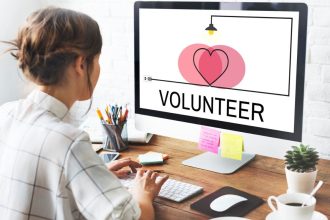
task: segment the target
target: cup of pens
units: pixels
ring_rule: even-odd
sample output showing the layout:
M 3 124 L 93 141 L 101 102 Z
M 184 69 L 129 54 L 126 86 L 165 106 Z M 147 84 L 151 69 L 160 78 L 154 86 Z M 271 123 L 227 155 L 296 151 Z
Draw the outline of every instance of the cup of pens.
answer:
M 126 108 L 123 114 L 122 107 L 112 106 L 107 106 L 105 110 L 106 116 L 106 121 L 104 118 L 100 110 L 98 109 L 96 110 L 97 114 L 101 121 L 101 125 L 103 128 L 105 136 L 104 135 L 103 148 L 106 150 L 119 152 L 124 150 L 128 148 L 128 143 L 127 122 L 127 118 L 128 112 L 127 108 Z

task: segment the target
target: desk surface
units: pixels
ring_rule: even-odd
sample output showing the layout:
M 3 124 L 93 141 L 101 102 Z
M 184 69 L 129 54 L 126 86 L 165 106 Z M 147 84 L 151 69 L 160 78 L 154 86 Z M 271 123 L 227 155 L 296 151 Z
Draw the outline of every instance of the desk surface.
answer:
M 225 186 L 230 186 L 263 198 L 265 202 L 270 195 L 279 195 L 285 192 L 287 188 L 286 180 L 284 172 L 284 161 L 276 159 L 257 155 L 255 159 L 246 166 L 233 174 L 225 175 L 182 165 L 182 161 L 203 152 L 197 149 L 197 143 L 190 142 L 159 136 L 154 136 L 148 145 L 131 145 L 127 151 L 121 153 L 121 157 L 130 157 L 136 159 L 137 155 L 150 151 L 155 151 L 168 154 L 170 158 L 166 163 L 160 166 L 147 166 L 151 169 L 160 169 L 165 171 L 171 178 L 202 186 L 205 189 L 203 193 L 181 203 L 175 203 L 157 197 L 154 203 L 156 211 L 156 215 L 157 219 L 209 219 L 209 217 L 190 208 L 190 204 L 215 191 Z M 330 219 L 330 161 L 325 160 L 321 160 L 318 167 L 319 171 L 317 179 L 325 182 L 321 189 L 317 192 L 316 197 L 317 201 L 316 210 L 326 215 Z M 244 217 L 255 220 L 264 219 L 271 211 L 266 202 L 263 205 L 252 211 Z

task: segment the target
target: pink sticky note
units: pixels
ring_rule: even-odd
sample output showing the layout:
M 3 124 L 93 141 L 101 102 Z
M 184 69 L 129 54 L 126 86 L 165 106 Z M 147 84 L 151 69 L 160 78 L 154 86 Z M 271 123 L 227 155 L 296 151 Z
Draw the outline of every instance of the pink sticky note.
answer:
M 202 150 L 212 152 L 216 154 L 218 153 L 218 149 L 220 141 L 220 132 L 214 129 L 207 127 L 202 126 L 201 129 L 199 143 L 199 149 Z

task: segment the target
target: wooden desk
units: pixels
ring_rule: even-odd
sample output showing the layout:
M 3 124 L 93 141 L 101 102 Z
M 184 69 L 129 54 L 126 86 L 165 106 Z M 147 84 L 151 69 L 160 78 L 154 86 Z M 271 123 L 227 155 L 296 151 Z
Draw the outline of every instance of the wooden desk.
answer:
M 156 219 L 165 219 L 169 220 L 178 219 L 208 219 L 210 217 L 189 208 L 190 204 L 215 191 L 216 190 L 225 186 L 230 186 L 263 198 L 265 202 L 270 195 L 279 195 L 286 192 L 287 186 L 284 171 L 284 161 L 276 159 L 257 155 L 255 159 L 246 166 L 233 174 L 229 175 L 225 175 L 181 165 L 182 161 L 203 152 L 197 149 L 197 143 L 190 142 L 173 139 L 160 136 L 154 136 L 149 145 L 130 145 L 129 150 L 121 153 L 122 157 L 130 157 L 135 160 L 138 154 L 145 153 L 149 151 L 155 151 L 168 154 L 170 158 L 164 165 L 158 166 L 147 166 L 151 169 L 160 169 L 165 171 L 171 178 L 202 186 L 205 189 L 203 193 L 181 203 L 170 202 L 160 198 L 156 198 L 155 203 L 156 215 Z M 323 180 L 325 183 L 316 195 L 317 202 L 316 206 L 316 210 L 326 215 L 330 219 L 330 161 L 321 160 L 318 167 L 319 171 L 317 178 Z M 266 202 L 263 205 L 252 211 L 244 217 L 255 220 L 264 219 L 271 211 Z

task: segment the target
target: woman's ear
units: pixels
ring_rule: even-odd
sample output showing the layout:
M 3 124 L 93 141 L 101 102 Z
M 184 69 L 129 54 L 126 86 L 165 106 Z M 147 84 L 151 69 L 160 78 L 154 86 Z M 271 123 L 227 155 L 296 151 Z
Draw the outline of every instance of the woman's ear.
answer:
M 86 65 L 86 61 L 84 57 L 82 56 L 78 56 L 75 61 L 74 66 L 75 71 L 78 76 L 80 77 L 84 76 L 87 70 L 85 69 L 87 68 Z

